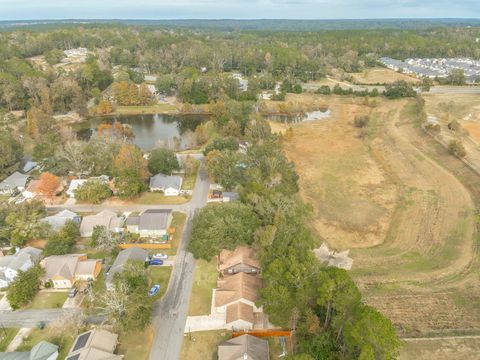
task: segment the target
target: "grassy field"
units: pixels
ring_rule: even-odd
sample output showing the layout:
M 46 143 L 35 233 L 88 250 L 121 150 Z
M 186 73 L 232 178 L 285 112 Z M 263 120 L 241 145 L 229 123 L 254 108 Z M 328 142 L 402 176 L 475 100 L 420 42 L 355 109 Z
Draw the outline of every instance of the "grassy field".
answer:
M 359 84 L 370 85 L 383 84 L 387 84 L 402 80 L 411 83 L 416 83 L 420 82 L 420 80 L 410 76 L 385 68 L 374 68 L 372 69 L 368 69 L 360 73 L 347 74 L 351 75 L 355 83 Z
M 155 295 L 155 299 L 163 296 L 167 290 L 170 277 L 172 271 L 172 267 L 168 266 L 152 266 L 148 268 L 149 286 L 154 286 L 152 285 L 158 284 L 161 286 L 160 290 L 156 296 Z
M 157 104 L 150 106 L 119 106 L 115 109 L 116 114 L 123 115 L 148 114 L 167 113 L 176 113 L 177 109 L 175 105 L 167 104 Z
M 478 359 L 480 352 L 480 337 L 477 336 L 471 337 L 452 339 L 453 338 L 441 339 L 418 339 L 405 341 L 398 360 L 435 360 L 439 359 L 444 360 L 455 360 L 459 359 L 466 360 L 473 360 Z
M 144 192 L 138 197 L 133 200 L 134 203 L 139 204 L 151 205 L 160 204 L 174 205 L 187 203 L 191 198 L 180 196 L 168 197 L 159 192 Z
M 44 309 L 61 308 L 68 297 L 68 292 L 39 292 L 35 297 L 31 303 L 27 305 L 24 309 L 27 310 L 40 309 Z
M 4 352 L 10 343 L 18 332 L 18 329 L 14 328 L 1 328 L 0 331 L 0 352 Z
M 180 356 L 180 360 L 191 360 L 195 359 L 210 360 L 217 360 L 217 348 L 220 343 L 230 338 L 229 332 L 222 330 L 219 331 L 214 331 L 196 332 L 185 336 L 182 345 Z
M 413 100 L 389 101 L 379 98 L 375 106 L 366 105 L 360 99 L 331 97 L 318 98 L 327 103 L 333 114 L 330 119 L 292 125 L 294 137 L 284 141 L 284 148 L 288 157 L 295 163 L 300 178 L 301 196 L 315 208 L 312 225 L 321 239 L 337 250 L 351 249 L 350 254 L 354 261 L 351 273 L 362 291 L 366 300 L 392 319 L 400 334 L 450 333 L 462 330 L 474 331 L 480 327 L 480 305 L 475 300 L 480 293 L 478 283 L 474 280 L 478 265 L 476 261 L 475 203 L 480 199 L 480 183 L 477 176 L 468 171 L 460 161 L 448 155 L 447 151 L 422 132 L 416 120 L 418 111 Z M 355 115 L 371 115 L 368 129 L 356 129 L 352 123 Z M 275 125 L 275 130 L 282 131 L 281 126 Z
M 207 262 L 204 260 L 196 260 L 193 284 L 188 316 L 205 315 L 211 314 L 212 289 L 216 288 L 218 273 L 216 266 L 216 259 L 211 260 L 213 261 Z
M 17 350 L 18 351 L 29 351 L 34 346 L 43 340 L 47 341 L 59 346 L 59 355 L 58 359 L 65 359 L 69 351 L 73 344 L 75 337 L 70 334 L 60 333 L 58 329 L 46 327 L 42 330 L 36 328 L 25 338 L 23 342 Z
M 149 357 L 150 349 L 153 342 L 154 335 L 154 331 L 152 327 L 148 327 L 143 331 L 137 331 L 129 333 L 121 333 L 119 337 L 119 345 L 117 349 L 117 353 L 124 355 L 124 360 L 147 360 Z

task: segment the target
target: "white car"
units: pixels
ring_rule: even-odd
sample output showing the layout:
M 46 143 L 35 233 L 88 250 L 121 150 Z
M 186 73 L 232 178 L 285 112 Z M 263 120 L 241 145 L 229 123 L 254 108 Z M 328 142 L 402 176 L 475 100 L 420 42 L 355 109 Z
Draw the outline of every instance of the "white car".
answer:
M 168 255 L 162 253 L 158 253 L 154 255 L 153 254 L 153 258 L 157 259 L 161 259 L 163 260 L 168 259 Z

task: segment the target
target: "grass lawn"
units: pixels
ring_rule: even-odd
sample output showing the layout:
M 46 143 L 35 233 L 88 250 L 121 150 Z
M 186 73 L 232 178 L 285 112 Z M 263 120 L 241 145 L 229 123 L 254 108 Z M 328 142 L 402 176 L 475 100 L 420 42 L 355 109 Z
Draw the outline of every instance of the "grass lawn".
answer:
M 183 196 L 173 197 L 168 197 L 164 196 L 162 192 L 144 192 L 138 197 L 132 200 L 134 203 L 139 204 L 151 205 L 160 204 L 173 204 L 171 205 L 183 204 L 189 201 L 191 198 Z
M 153 341 L 154 335 L 154 331 L 152 327 L 148 327 L 143 331 L 139 332 L 139 331 L 128 333 L 121 333 L 119 337 L 119 345 L 116 352 L 120 354 L 124 355 L 124 360 L 147 360 L 149 357 L 150 348 Z
M 200 359 L 205 360 L 217 360 L 217 348 L 220 343 L 230 338 L 230 333 L 224 330 L 220 330 L 218 331 L 213 331 L 197 332 L 185 335 L 182 345 L 180 356 L 180 360 Z
M 14 328 L 0 328 L 0 352 L 4 352 L 10 343 L 18 332 L 18 329 Z
M 75 339 L 73 335 L 64 333 L 60 334 L 58 329 L 50 328 L 47 327 L 42 330 L 37 328 L 33 329 L 31 333 L 27 336 L 17 350 L 18 351 L 29 351 L 34 346 L 43 340 L 47 341 L 59 346 L 59 355 L 58 359 L 65 359 Z
M 25 306 L 24 310 L 40 309 L 44 309 L 61 308 L 66 300 L 68 296 L 68 292 L 39 292 L 35 297 L 31 303 Z
M 200 163 L 197 159 L 196 161 L 195 159 L 196 165 L 195 171 L 191 175 L 187 176 L 184 177 L 182 185 L 182 189 L 185 190 L 193 190 L 195 185 L 197 175 Z
M 188 315 L 192 316 L 205 315 L 210 314 L 212 297 L 212 289 L 216 287 L 218 272 L 216 266 L 216 259 L 211 260 L 213 261 L 207 262 L 204 260 L 196 260 L 193 285 Z
M 159 284 L 161 286 L 160 290 L 154 299 L 161 297 L 165 294 L 168 285 L 172 270 L 172 267 L 168 266 L 152 266 L 148 268 L 149 285 L 152 286 L 155 284 Z
M 155 104 L 157 105 L 145 106 L 118 106 L 116 109 L 116 113 L 119 114 L 131 115 L 134 114 L 145 114 L 168 113 L 173 113 L 177 112 L 176 106 L 169 104 Z

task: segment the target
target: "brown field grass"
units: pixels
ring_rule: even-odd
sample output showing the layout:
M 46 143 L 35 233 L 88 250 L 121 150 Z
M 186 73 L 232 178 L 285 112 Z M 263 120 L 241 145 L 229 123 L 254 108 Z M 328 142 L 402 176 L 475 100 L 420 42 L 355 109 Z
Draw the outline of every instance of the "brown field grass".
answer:
M 410 339 L 404 342 L 404 346 L 400 353 L 399 360 L 455 360 L 459 359 L 466 360 L 471 360 L 478 359 L 480 351 L 480 337 L 474 336 L 475 337 L 455 338 L 425 339 Z
M 475 199 L 480 199 L 480 183 L 477 175 L 464 169 L 464 165 L 447 153 L 445 149 L 423 133 L 415 121 L 416 110 L 413 101 L 402 100 L 396 101 L 378 100 L 377 107 L 365 106 L 360 99 L 327 97 L 332 114 L 330 119 L 293 125 L 293 138 L 283 141 L 286 154 L 295 164 L 300 177 L 301 194 L 305 200 L 313 205 L 315 212 L 313 225 L 318 235 L 336 249 L 350 249 L 354 264 L 351 272 L 368 302 L 390 317 L 401 334 L 424 334 L 433 332 L 474 331 L 480 327 L 480 307 L 475 299 L 480 293 L 475 273 L 479 269 L 476 260 Z M 358 136 L 360 130 L 351 125 L 356 114 L 370 114 L 371 121 L 362 138 Z M 280 131 L 286 127 L 274 124 L 274 131 Z
M 360 73 L 356 73 L 350 74 L 352 77 L 355 83 L 364 85 L 387 84 L 402 80 L 406 81 L 410 83 L 417 83 L 421 81 L 416 78 L 388 69 L 384 68 L 374 68 L 372 69 L 368 69 Z

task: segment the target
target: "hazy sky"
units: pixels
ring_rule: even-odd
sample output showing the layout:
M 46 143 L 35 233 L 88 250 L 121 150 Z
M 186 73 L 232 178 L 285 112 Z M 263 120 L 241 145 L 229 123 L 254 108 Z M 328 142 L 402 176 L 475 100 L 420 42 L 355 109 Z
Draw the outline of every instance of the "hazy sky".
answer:
M 0 0 L 0 20 L 27 19 L 98 18 L 153 19 L 204 18 L 208 19 L 221 18 L 291 18 L 300 19 L 305 18 L 316 19 L 375 18 L 398 18 L 407 17 L 411 18 L 454 17 L 480 18 L 480 0 L 215 0 L 58 0 Z

